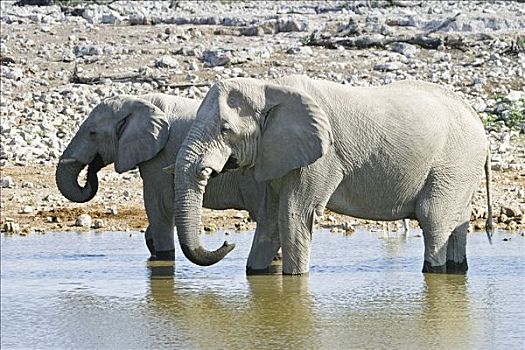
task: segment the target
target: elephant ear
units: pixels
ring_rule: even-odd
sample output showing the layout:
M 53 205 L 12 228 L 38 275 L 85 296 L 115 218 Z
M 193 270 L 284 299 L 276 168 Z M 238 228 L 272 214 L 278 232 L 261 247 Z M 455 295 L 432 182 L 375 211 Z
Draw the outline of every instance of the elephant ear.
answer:
M 315 101 L 305 92 L 292 88 L 270 84 L 265 87 L 266 109 L 267 113 L 263 123 L 262 133 L 255 164 L 255 177 L 257 181 L 264 181 L 281 177 L 293 170 L 311 164 L 326 153 L 333 142 L 331 126 L 327 116 Z
M 157 155 L 166 145 L 169 135 L 169 124 L 164 112 L 149 102 L 137 98 L 126 100 L 122 106 L 122 110 L 125 117 L 117 123 L 117 127 L 118 149 L 115 164 L 115 169 L 118 173 L 122 173 L 136 167 L 137 165 L 150 159 Z

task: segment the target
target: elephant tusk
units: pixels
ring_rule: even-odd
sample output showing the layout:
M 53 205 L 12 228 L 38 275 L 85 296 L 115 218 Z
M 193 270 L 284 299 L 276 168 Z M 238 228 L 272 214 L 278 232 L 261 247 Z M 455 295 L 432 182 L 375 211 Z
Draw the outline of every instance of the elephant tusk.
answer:
M 201 179 L 208 179 L 212 173 L 213 171 L 213 169 L 212 169 L 208 167 L 202 169 L 200 173 Z
M 173 175 L 174 173 L 174 166 L 175 168 L 174 164 L 172 164 L 163 168 L 162 169 L 165 173 Z
M 77 161 L 75 159 L 71 158 L 65 158 L 67 159 L 63 159 L 59 160 L 59 164 L 67 164 L 76 163 Z

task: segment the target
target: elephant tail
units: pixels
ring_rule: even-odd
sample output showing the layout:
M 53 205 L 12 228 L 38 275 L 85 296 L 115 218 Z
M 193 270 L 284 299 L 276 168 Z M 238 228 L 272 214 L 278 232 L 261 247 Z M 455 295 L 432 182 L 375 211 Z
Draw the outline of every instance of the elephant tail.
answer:
M 487 218 L 485 226 L 486 231 L 488 239 L 490 244 L 492 244 L 492 237 L 494 233 L 493 219 L 492 215 L 491 194 L 491 183 L 492 179 L 491 172 L 491 158 L 490 147 L 487 152 L 486 161 L 484 169 L 485 169 L 486 183 L 487 208 Z

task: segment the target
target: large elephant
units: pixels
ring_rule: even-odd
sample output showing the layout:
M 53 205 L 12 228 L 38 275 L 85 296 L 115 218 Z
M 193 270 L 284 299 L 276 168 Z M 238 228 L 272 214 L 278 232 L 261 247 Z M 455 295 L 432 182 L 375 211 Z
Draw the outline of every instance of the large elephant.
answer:
M 108 164 L 115 163 L 115 169 L 119 174 L 138 166 L 143 182 L 143 194 L 145 207 L 149 223 L 145 236 L 147 245 L 153 258 L 162 259 L 174 259 L 173 186 L 173 174 L 169 174 L 161 169 L 174 163 L 175 156 L 194 120 L 200 101 L 161 94 L 150 94 L 137 97 L 127 96 L 119 96 L 106 99 L 94 108 L 87 119 L 83 123 L 63 153 L 56 170 L 56 183 L 61 193 L 70 200 L 78 203 L 86 202 L 94 197 L 98 188 L 97 171 Z M 213 209 L 246 209 L 255 219 L 265 187 L 255 181 L 252 173 L 244 174 L 239 172 L 224 174 L 210 181 L 204 199 L 204 206 Z M 86 183 L 83 188 L 77 183 L 78 174 L 89 164 Z
M 438 85 L 415 81 L 402 81 L 381 87 L 357 88 L 300 76 L 289 76 L 270 82 L 247 78 L 239 78 L 221 81 L 211 88 L 201 105 L 194 123 L 178 153 L 175 166 L 175 217 L 181 248 L 188 259 L 197 264 L 218 262 L 234 247 L 226 243 L 214 252 L 201 247 L 198 235 L 202 197 L 210 176 L 231 169 L 253 169 L 256 180 L 266 183 L 264 199 L 258 218 L 257 229 L 247 263 L 247 273 L 267 269 L 281 243 L 284 274 L 308 273 L 314 217 L 325 206 L 340 213 L 361 218 L 379 220 L 417 219 L 423 231 L 425 249 L 423 272 L 466 273 L 466 241 L 471 199 L 479 184 L 484 166 L 488 177 L 488 143 L 482 125 L 476 113 L 455 94 Z M 491 227 L 490 200 L 487 226 Z

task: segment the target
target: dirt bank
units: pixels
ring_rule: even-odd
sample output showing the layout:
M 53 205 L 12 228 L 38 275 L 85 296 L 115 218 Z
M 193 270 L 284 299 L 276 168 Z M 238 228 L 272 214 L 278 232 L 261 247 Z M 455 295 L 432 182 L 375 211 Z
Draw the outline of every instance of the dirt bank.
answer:
M 147 228 L 147 220 L 142 201 L 142 182 L 137 172 L 120 175 L 116 174 L 111 166 L 104 169 L 99 173 L 100 185 L 98 193 L 92 201 L 82 204 L 73 203 L 62 197 L 55 185 L 54 176 L 54 166 L 12 166 L 1 168 L 2 178 L 10 177 L 12 181 L 9 187 L 1 188 L 1 226 L 4 231 L 11 230 L 15 233 L 27 234 L 33 231 L 47 232 L 52 231 L 83 231 L 93 229 L 104 231 L 126 230 L 141 231 Z M 523 232 L 525 225 L 522 216 L 512 216 L 507 212 L 508 208 L 500 203 L 506 203 L 509 195 L 520 189 L 525 188 L 525 173 L 508 171 L 494 173 L 492 187 L 493 203 L 496 222 L 498 227 Z M 210 231 L 221 229 L 234 231 L 254 229 L 255 225 L 249 218 L 247 212 L 234 210 L 215 210 L 203 209 L 203 229 Z M 317 225 L 329 228 L 335 231 L 352 232 L 356 227 L 363 226 L 379 229 L 402 230 L 401 222 L 385 223 L 381 222 L 355 219 L 326 210 L 324 216 Z M 474 210 L 480 217 L 486 212 L 486 201 L 483 182 L 475 200 Z M 88 214 L 92 220 L 90 225 L 82 227 L 75 224 L 81 214 Z M 472 221 L 472 229 L 483 229 L 484 219 L 480 218 Z M 411 224 L 414 228 L 418 223 L 412 220 Z M 501 220 L 502 212 L 506 217 Z

